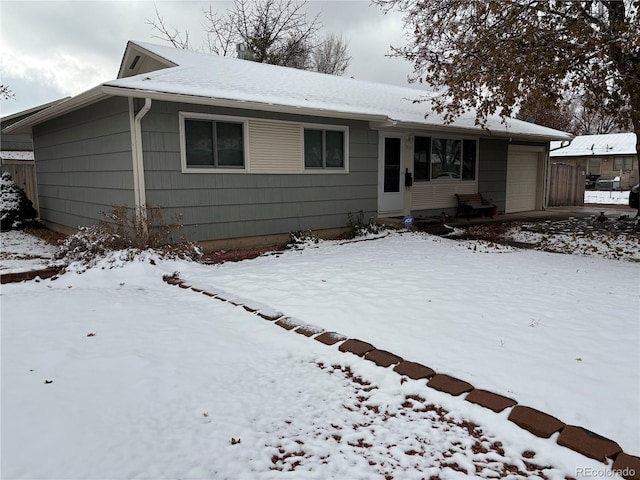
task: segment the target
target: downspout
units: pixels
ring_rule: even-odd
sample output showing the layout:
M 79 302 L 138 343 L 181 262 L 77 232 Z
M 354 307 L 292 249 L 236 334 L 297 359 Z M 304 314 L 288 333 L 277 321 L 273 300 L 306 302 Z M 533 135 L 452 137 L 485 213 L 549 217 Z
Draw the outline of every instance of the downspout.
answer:
M 135 109 L 133 97 L 129 97 L 129 111 L 131 132 L 133 171 L 135 214 L 136 222 L 136 227 L 140 226 L 143 237 L 142 241 L 146 244 L 148 237 L 147 215 L 146 204 L 146 195 L 144 175 L 144 167 L 142 141 L 141 122 L 143 118 L 151 108 L 152 100 L 146 97 L 144 105 L 138 113 L 134 115 Z

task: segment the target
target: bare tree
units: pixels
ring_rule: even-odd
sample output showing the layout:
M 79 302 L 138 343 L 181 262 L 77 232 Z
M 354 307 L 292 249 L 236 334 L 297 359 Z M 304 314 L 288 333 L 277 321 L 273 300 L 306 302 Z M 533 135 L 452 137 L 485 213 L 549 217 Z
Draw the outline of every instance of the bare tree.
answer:
M 541 99 L 533 96 L 525 99 L 521 102 L 516 118 L 533 123 L 555 129 L 572 133 L 575 133 L 574 116 L 570 102 L 565 100 L 557 100 L 554 104 L 545 98 Z
M 306 12 L 306 3 L 297 4 L 290 0 L 234 0 L 235 10 L 230 18 L 235 27 L 236 31 L 256 62 L 287 66 L 306 66 L 307 59 L 310 52 L 310 46 L 316 33 L 320 30 L 321 26 L 318 15 L 309 19 Z
M 231 8 L 221 12 L 216 11 L 210 6 L 204 13 L 203 27 L 206 35 L 202 49 L 222 56 L 234 56 L 258 62 L 311 70 L 317 69 L 316 52 L 325 48 L 329 39 L 332 38 L 331 49 L 323 54 L 326 58 L 322 66 L 323 70 L 334 64 L 333 70 L 326 73 L 343 74 L 350 61 L 347 50 L 348 45 L 341 37 L 329 36 L 324 42 L 318 42 L 316 36 L 321 28 L 320 16 L 309 17 L 306 10 L 307 2 L 297 3 L 293 0 L 234 0 Z M 167 24 L 156 9 L 156 19 L 145 22 L 152 27 L 156 37 L 171 43 L 177 48 L 193 49 L 189 41 L 189 32 L 182 33 L 174 27 Z M 337 58 L 327 57 L 332 52 Z
M 156 6 L 155 11 L 157 19 L 151 20 L 147 19 L 146 24 L 151 25 L 153 31 L 157 32 L 153 37 L 170 42 L 175 48 L 192 50 L 190 43 L 188 30 L 183 33 L 171 25 L 167 25 L 164 19 L 160 14 Z
M 596 135 L 614 133 L 618 133 L 625 129 L 621 129 L 617 126 L 615 118 L 598 112 L 581 107 L 574 114 L 574 128 L 573 132 L 577 135 L 588 135 L 592 134 Z
M 0 85 L 0 99 L 6 100 L 15 98 L 15 95 L 10 89 L 7 85 Z
M 224 56 L 230 55 L 236 52 L 236 45 L 242 41 L 234 27 L 234 22 L 230 21 L 234 13 L 229 10 L 226 18 L 215 12 L 210 5 L 208 10 L 204 10 L 205 20 L 203 24 L 206 34 L 206 47 L 209 52 Z
M 433 98 L 433 108 L 449 122 L 471 108 L 477 112 L 476 122 L 483 125 L 488 115 L 495 113 L 508 116 L 515 112 L 524 100 L 531 97 L 545 99 L 552 106 L 569 92 L 578 92 L 584 97 L 586 108 L 613 117 L 620 127 L 631 123 L 638 139 L 637 149 L 640 153 L 640 0 L 634 0 L 433 0 L 417 2 L 413 0 L 373 0 L 386 11 L 393 9 L 403 12 L 409 44 L 392 50 L 395 54 L 412 62 L 414 66 L 414 80 L 426 82 L 442 94 Z
M 587 101 L 580 96 L 570 99 L 570 106 L 573 118 L 573 128 L 572 132 L 577 135 L 600 134 L 619 133 L 631 130 L 631 121 L 626 125 L 623 124 L 614 116 L 597 108 L 590 107 L 595 103 L 592 101 Z
M 327 34 L 324 39 L 314 50 L 312 54 L 312 59 L 313 69 L 318 72 L 336 75 L 343 75 L 349 65 L 351 58 L 348 53 L 348 43 L 343 39 L 341 35 Z
M 570 95 L 569 98 L 564 98 L 553 103 L 544 98 L 530 97 L 521 102 L 516 118 L 559 130 L 569 132 L 575 135 L 595 135 L 624 132 L 631 130 L 631 124 L 621 126 L 617 118 L 605 112 L 586 106 L 593 103 L 585 100 L 582 95 Z

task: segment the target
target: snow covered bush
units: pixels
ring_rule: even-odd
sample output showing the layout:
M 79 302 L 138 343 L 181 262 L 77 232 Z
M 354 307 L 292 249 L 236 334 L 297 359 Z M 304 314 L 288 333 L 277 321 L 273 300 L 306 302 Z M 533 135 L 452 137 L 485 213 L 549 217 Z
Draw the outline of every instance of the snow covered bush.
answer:
M 8 172 L 3 172 L 1 178 L 0 202 L 1 218 L 0 229 L 5 230 L 17 227 L 26 222 L 34 220 L 38 215 L 34 208 L 32 203 L 28 198 L 25 193 L 13 180 L 11 176 Z
M 320 238 L 311 231 L 301 231 L 291 232 L 289 234 L 290 239 L 286 246 L 287 248 L 291 249 L 298 250 L 311 245 L 320 243 Z
M 347 225 L 354 237 L 365 236 L 369 234 L 377 234 L 385 230 L 385 226 L 376 224 L 372 216 L 367 223 L 364 220 L 364 213 L 361 209 L 357 214 L 348 213 Z
M 146 218 L 142 220 L 134 214 L 130 216 L 127 207 L 119 206 L 104 214 L 106 220 L 90 227 L 80 227 L 79 232 L 68 237 L 61 245 L 58 258 L 68 264 L 76 262 L 89 266 L 95 265 L 99 260 L 116 252 L 119 261 L 131 261 L 144 250 L 152 249 L 163 258 L 172 258 L 195 259 L 202 257 L 202 252 L 198 246 L 193 243 L 182 240 L 174 243 L 171 235 L 183 227 L 178 224 L 169 224 L 164 221 L 161 207 L 148 207 Z

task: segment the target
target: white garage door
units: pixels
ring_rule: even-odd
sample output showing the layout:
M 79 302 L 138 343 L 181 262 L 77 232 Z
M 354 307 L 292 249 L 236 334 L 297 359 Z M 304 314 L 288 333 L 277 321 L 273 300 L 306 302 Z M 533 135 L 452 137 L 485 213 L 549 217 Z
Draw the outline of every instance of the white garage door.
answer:
M 505 208 L 505 212 L 510 213 L 535 210 L 537 206 L 536 202 L 538 187 L 538 153 L 525 151 L 510 150 L 508 155 L 507 168 L 506 203 Z

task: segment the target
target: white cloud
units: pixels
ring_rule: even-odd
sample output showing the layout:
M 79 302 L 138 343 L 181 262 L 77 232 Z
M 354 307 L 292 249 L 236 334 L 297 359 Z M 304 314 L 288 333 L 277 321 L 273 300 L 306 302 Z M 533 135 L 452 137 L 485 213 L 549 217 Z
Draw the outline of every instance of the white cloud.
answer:
M 151 27 L 145 21 L 155 17 L 155 6 L 168 23 L 183 31 L 189 29 L 194 46 L 199 43 L 203 35 L 201 23 L 203 19 L 202 10 L 211 4 L 213 8 L 222 11 L 231 6 L 230 2 L 173 1 L 58 1 L 36 2 L 2 0 L 2 10 L 0 34 L 0 52 L 3 83 L 8 83 L 16 95 L 16 99 L 2 108 L 18 111 L 61 96 L 74 95 L 116 77 L 121 58 L 128 40 L 138 40 L 156 43 L 166 43 L 154 37 Z M 406 85 L 406 76 L 411 73 L 411 65 L 399 59 L 386 58 L 390 45 L 402 45 L 402 18 L 397 14 L 383 15 L 380 9 L 364 1 L 320 1 L 310 0 L 309 15 L 320 12 L 325 32 L 340 33 L 350 42 L 351 66 L 348 70 L 348 75 L 364 80 Z
M 63 53 L 46 56 L 38 56 L 30 55 L 20 52 L 8 51 L 3 49 L 0 53 L 3 72 L 3 77 L 9 77 L 22 80 L 45 83 L 56 90 L 66 95 L 76 95 L 111 78 L 108 73 L 94 66 L 88 59 Z

